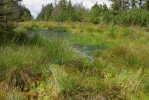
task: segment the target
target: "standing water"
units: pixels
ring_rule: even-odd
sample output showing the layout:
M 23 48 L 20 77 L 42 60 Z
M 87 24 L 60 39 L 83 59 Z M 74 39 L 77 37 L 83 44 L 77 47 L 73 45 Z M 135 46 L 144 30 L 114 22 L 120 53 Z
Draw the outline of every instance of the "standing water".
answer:
M 36 34 L 37 34 L 41 35 L 44 39 L 47 39 L 48 37 L 50 43 L 51 36 L 52 37 L 53 37 L 57 36 L 61 38 L 73 38 L 74 40 L 75 36 L 72 34 L 71 34 L 64 32 L 56 31 L 42 30 L 31 30 L 29 35 L 27 36 L 32 37 Z M 83 46 L 81 46 L 75 43 L 75 47 L 77 47 L 77 49 L 75 49 L 75 53 L 76 52 L 85 57 L 89 59 L 93 62 L 94 60 L 93 56 L 89 55 L 90 51 L 91 52 L 88 48 L 89 47 Z

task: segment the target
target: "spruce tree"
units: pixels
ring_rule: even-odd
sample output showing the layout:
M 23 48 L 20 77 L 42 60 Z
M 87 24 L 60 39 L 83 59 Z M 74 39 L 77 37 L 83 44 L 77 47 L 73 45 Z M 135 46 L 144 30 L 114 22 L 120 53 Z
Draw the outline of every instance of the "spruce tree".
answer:
M 100 19 L 100 15 L 102 11 L 102 7 L 101 9 L 97 3 L 92 7 L 92 8 L 88 17 L 88 21 L 91 22 L 95 23 L 95 24 L 99 23 Z
M 146 8 L 149 12 L 149 0 L 146 0 L 145 3 L 145 10 Z
M 12 6 L 11 4 L 16 3 L 21 0 L 8 0 L 6 1 L 4 0 L 0 2 L 0 44 L 5 41 L 9 40 L 13 37 L 14 33 L 13 35 L 13 30 L 15 26 L 13 25 L 13 21 L 15 21 L 14 18 L 15 20 L 14 16 L 14 12 L 12 8 L 11 10 Z
M 62 22 L 67 20 L 67 1 L 65 0 L 60 0 L 58 4 L 59 12 L 59 14 L 57 18 L 57 21 L 61 21 Z
M 68 2 L 67 9 L 67 17 L 68 19 L 67 20 L 71 21 L 75 21 L 74 16 L 75 18 L 75 10 L 72 5 L 71 0 Z
M 112 1 L 112 5 L 111 6 L 113 10 L 114 11 L 118 11 L 121 7 L 121 0 L 109 0 Z

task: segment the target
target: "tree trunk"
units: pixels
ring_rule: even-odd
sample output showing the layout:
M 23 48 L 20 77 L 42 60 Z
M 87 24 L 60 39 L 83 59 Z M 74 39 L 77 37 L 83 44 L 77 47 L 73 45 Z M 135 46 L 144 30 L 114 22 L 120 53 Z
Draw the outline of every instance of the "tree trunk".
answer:
M 122 0 L 121 3 L 122 10 L 126 9 L 125 8 L 124 3 L 125 5 L 124 0 Z

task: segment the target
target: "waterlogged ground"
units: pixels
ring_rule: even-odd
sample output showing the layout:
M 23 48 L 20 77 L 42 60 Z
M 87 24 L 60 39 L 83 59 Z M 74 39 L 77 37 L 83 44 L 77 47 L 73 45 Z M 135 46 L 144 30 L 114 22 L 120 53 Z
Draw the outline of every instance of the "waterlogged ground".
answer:
M 74 51 L 87 58 L 91 60 L 92 61 L 94 61 L 94 59 L 92 55 L 95 50 L 99 50 L 107 48 L 103 46 L 103 47 L 98 46 L 82 45 L 82 46 L 77 43 L 74 43 L 75 42 L 75 38 L 76 38 L 74 34 L 64 32 L 56 31 L 42 30 L 31 30 L 29 33 L 29 37 L 34 37 L 35 34 L 41 35 L 41 37 L 43 37 L 45 39 L 49 39 L 49 43 L 50 41 L 50 40 L 55 38 L 56 37 L 57 37 L 70 40 L 72 43 L 73 41 L 73 44 L 75 48 Z
M 111 24 L 110 25 L 104 24 L 96 25 L 88 23 L 65 23 L 43 22 L 26 22 L 22 23 L 19 23 L 19 27 L 15 30 L 20 34 L 27 34 L 27 39 L 22 38 L 25 42 L 21 43 L 22 37 L 19 39 L 19 43 L 13 43 L 10 45 L 4 47 L 2 46 L 0 50 L 0 56 L 6 59 L 0 59 L 0 68 L 4 70 L 2 72 L 7 73 L 5 78 L 7 79 L 6 83 L 11 83 L 9 90 L 13 89 L 12 86 L 15 87 L 16 91 L 12 92 L 0 91 L 0 97 L 4 95 L 10 100 L 13 98 L 29 99 L 48 100 L 116 100 L 148 100 L 149 98 L 149 41 L 149 33 L 145 27 L 133 26 L 129 27 L 119 26 Z M 0 85 L 5 90 L 4 81 Z M 15 75 L 22 76 L 18 79 Z M 16 89 L 20 88 L 21 92 Z

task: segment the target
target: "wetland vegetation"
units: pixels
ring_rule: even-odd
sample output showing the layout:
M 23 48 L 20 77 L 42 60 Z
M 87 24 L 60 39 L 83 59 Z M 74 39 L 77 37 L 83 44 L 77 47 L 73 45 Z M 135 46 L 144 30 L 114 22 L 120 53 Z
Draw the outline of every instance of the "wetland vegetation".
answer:
M 146 20 L 146 22 L 142 21 L 143 24 L 138 25 L 138 21 L 135 26 L 130 23 L 126 23 L 132 25 L 121 24 L 115 21 L 94 23 L 90 20 L 94 19 L 92 17 L 89 21 L 81 22 L 68 19 L 57 21 L 49 21 L 50 19 L 42 21 L 28 21 L 13 23 L 14 24 L 6 23 L 8 25 L 0 24 L 0 99 L 5 100 L 148 100 L 149 98 L 149 37 L 148 24 Z M 41 13 L 37 19 L 40 20 L 43 17 L 39 17 L 44 13 Z M 13 27 L 5 27 L 7 26 L 15 26 Z

